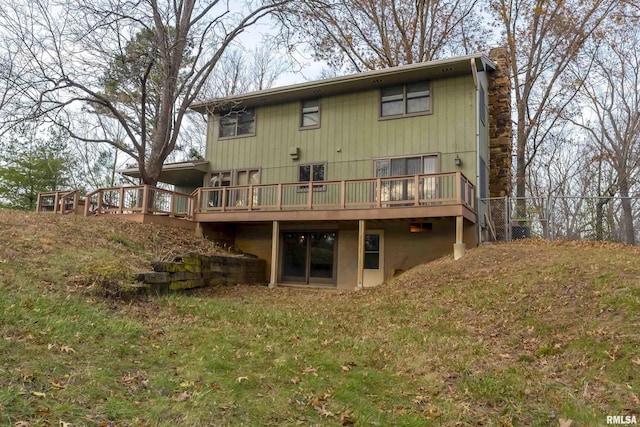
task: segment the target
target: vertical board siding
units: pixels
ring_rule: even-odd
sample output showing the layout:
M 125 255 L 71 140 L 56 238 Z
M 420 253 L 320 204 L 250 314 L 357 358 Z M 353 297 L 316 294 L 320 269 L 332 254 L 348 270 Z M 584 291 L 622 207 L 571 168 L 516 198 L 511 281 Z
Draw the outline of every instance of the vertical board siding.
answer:
M 261 167 L 261 183 L 293 182 L 297 180 L 298 164 L 326 162 L 326 180 L 368 178 L 373 175 L 372 159 L 376 158 L 428 153 L 440 153 L 440 172 L 460 170 L 475 183 L 476 176 L 474 154 L 476 148 L 475 131 L 475 89 L 471 75 L 441 80 L 433 80 L 432 85 L 432 114 L 383 120 L 379 120 L 379 89 L 320 98 L 320 127 L 315 129 L 300 129 L 300 101 L 256 108 L 256 136 L 218 140 L 216 119 L 211 119 L 208 128 L 208 143 L 206 155 L 214 170 L 223 170 Z M 300 151 L 298 160 L 293 160 L 289 155 L 289 147 L 298 147 Z M 453 161 L 457 153 L 463 160 L 463 168 L 456 168 Z

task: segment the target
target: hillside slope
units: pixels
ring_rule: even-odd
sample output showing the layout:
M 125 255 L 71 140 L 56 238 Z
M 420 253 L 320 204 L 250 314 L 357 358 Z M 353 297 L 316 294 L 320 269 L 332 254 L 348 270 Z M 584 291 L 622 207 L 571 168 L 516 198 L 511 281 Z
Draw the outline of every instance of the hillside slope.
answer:
M 347 292 L 244 286 L 205 289 L 179 295 L 121 301 L 96 294 L 95 285 L 148 267 L 149 260 L 171 257 L 188 250 L 219 251 L 214 244 L 179 231 L 107 219 L 65 217 L 0 211 L 0 394 L 2 424 L 28 426 L 59 424 L 116 426 L 141 425 L 523 425 L 606 425 L 606 415 L 636 416 L 640 422 L 640 249 L 616 244 L 525 241 L 474 248 L 460 261 L 445 258 L 420 266 L 375 289 Z

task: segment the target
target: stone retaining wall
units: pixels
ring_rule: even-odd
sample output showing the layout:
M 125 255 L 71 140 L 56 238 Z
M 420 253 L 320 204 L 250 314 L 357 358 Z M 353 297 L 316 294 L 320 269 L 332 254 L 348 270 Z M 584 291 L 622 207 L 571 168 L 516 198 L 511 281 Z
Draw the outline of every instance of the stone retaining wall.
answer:
M 265 283 L 266 273 L 266 264 L 265 260 L 250 256 L 233 257 L 227 256 L 208 256 L 196 254 L 190 254 L 177 258 L 172 262 L 158 262 L 152 263 L 152 272 L 139 273 L 136 277 L 139 283 L 146 285 L 151 292 L 166 292 L 215 285 L 227 285 L 243 283 L 252 284 Z

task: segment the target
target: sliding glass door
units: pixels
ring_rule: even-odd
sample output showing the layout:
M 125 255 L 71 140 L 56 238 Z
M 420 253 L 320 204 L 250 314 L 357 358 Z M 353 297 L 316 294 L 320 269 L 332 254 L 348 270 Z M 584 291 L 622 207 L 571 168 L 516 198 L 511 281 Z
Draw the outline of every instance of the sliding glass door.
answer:
M 375 177 L 388 177 L 414 175 L 437 172 L 437 156 L 433 155 L 422 156 L 382 159 L 378 159 L 374 161 Z M 386 180 L 383 184 L 381 201 L 401 201 L 414 199 L 415 195 L 415 181 L 405 178 L 396 180 Z M 435 178 L 422 179 L 421 198 L 430 197 L 435 183 Z
M 282 262 L 281 269 L 282 281 L 309 284 L 335 284 L 336 250 L 337 232 L 284 232 L 281 240 L 282 252 Z

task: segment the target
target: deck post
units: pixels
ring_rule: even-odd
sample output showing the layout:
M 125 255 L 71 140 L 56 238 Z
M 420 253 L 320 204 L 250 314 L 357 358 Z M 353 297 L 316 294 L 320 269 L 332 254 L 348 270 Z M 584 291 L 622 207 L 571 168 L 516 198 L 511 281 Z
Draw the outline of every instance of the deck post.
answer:
M 228 193 L 226 187 L 223 187 L 221 203 L 222 212 L 224 212 L 226 209 Z
M 54 201 L 54 208 L 53 212 L 54 214 L 58 214 L 59 206 L 58 206 L 60 201 L 59 196 L 59 192 L 57 191 L 55 192 Z
M 358 235 L 358 244 L 357 267 L 357 288 L 362 288 L 364 279 L 364 266 L 365 244 L 365 240 L 366 220 L 359 220 Z
M 466 245 L 463 241 L 464 221 L 464 216 L 456 216 L 456 241 L 454 245 L 454 259 L 457 260 L 461 258 L 465 255 L 466 249 Z
M 269 286 L 271 288 L 275 288 L 277 284 L 277 276 L 279 257 L 279 221 L 273 221 L 272 228 L 272 236 L 271 259 L 270 279 Z
M 281 211 L 282 209 L 282 200 L 283 196 L 282 191 L 282 184 L 280 183 L 278 183 L 277 188 L 277 198 L 276 202 L 277 208 L 276 210 Z
M 36 212 L 41 212 L 42 206 L 42 200 L 41 193 L 38 193 L 37 200 L 36 208 Z
M 149 200 L 148 199 L 149 195 L 148 190 L 148 186 L 144 184 L 142 191 L 142 209 L 141 213 L 143 214 L 147 214 Z
M 123 214 L 124 207 L 125 203 L 125 191 L 124 187 L 121 187 L 119 193 L 119 203 L 118 214 Z
M 175 206 L 175 201 L 176 193 L 172 192 L 170 192 L 169 195 L 170 199 L 169 200 L 169 217 L 175 217 L 175 212 L 174 214 Z

